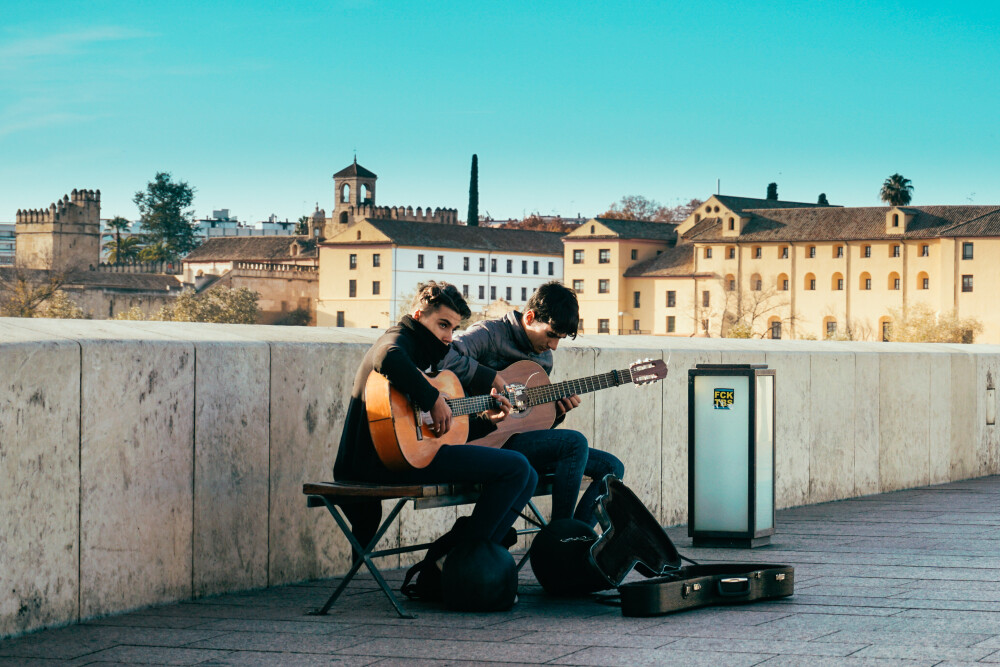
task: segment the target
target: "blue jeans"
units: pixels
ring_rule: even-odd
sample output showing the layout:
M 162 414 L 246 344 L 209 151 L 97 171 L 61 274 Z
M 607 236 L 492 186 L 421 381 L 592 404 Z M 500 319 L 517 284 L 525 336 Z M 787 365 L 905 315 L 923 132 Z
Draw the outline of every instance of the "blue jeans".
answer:
M 553 474 L 552 520 L 575 518 L 592 526 L 596 524 L 594 509 L 599 489 L 599 482 L 607 473 L 622 477 L 625 468 L 618 458 L 609 453 L 589 447 L 586 437 L 577 431 L 561 429 L 549 429 L 517 434 L 508 440 L 503 449 L 519 452 L 525 456 L 535 470 L 542 475 Z M 577 499 L 584 474 L 594 480 L 588 487 L 578 503 Z

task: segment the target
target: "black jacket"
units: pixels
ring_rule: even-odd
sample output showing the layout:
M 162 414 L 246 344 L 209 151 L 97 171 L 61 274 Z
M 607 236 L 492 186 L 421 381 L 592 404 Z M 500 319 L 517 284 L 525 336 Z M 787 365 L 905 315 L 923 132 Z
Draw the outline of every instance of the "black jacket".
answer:
M 422 370 L 437 371 L 437 366 L 450 347 L 436 338 L 426 327 L 407 315 L 396 325 L 388 329 L 367 352 L 357 372 L 334 468 L 334 479 L 345 481 L 398 482 L 405 481 L 406 473 L 395 473 L 387 469 L 378 457 L 369 431 L 364 393 L 368 377 L 372 371 L 380 372 L 398 389 L 406 394 L 424 410 L 429 412 L 440 394 L 423 375 Z M 471 417 L 470 422 L 470 437 L 479 437 L 496 428 L 488 420 Z

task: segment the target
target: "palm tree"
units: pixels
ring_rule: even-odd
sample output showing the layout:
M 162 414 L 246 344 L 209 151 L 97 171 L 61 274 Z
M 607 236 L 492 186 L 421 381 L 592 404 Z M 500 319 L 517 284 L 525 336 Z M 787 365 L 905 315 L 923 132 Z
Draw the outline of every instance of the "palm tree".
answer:
M 913 189 L 910 179 L 904 178 L 900 173 L 895 173 L 884 181 L 880 193 L 880 197 L 882 201 L 892 206 L 907 206 L 910 202 Z
M 139 253 L 139 260 L 146 262 L 152 262 L 171 261 L 175 258 L 168 247 L 165 242 L 161 241 L 150 243 L 143 247 Z
M 142 249 L 140 239 L 134 236 L 122 238 L 120 237 L 109 241 L 104 244 L 104 249 L 108 251 L 109 261 L 114 264 L 119 264 L 134 261 L 138 258 Z
M 116 216 L 107 222 L 107 227 L 115 232 L 114 248 L 120 249 L 122 245 L 121 233 L 129 230 L 131 223 L 126 219 L 120 216 Z M 119 253 L 115 253 L 117 258 L 112 261 L 116 264 L 123 260 Z M 111 241 L 107 244 L 105 244 L 105 248 L 109 248 Z

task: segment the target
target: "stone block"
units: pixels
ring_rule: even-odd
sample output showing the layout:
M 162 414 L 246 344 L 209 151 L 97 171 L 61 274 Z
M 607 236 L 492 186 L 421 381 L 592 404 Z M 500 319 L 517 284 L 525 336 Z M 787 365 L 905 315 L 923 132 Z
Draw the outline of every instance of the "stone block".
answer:
M 957 352 L 950 355 L 951 365 L 950 443 L 943 443 L 950 450 L 948 480 L 959 480 L 981 475 L 977 455 L 980 428 L 997 428 L 986 425 L 985 413 L 986 405 L 983 405 L 983 412 L 978 412 L 978 402 L 980 393 L 985 397 L 986 383 L 980 384 L 977 369 L 976 356 L 967 353 Z
M 3 509 L 3 527 L 0 532 L 0 637 L 79 618 L 79 501 L 80 347 L 75 341 L 17 326 L 20 320 L 0 319 L 0 463 L 0 505 Z
M 881 355 L 879 374 L 880 425 L 879 429 L 880 451 L 880 489 L 883 492 L 929 484 L 928 407 L 931 395 L 930 388 L 929 355 L 925 353 L 895 352 Z
M 811 414 L 813 400 L 823 400 L 823 396 L 814 396 L 812 389 L 811 362 L 814 355 L 801 351 L 768 351 L 765 356 L 765 364 L 776 371 L 775 384 L 775 509 L 805 504 L 809 499 L 810 473 Z
M 858 496 L 874 494 L 880 491 L 879 463 L 880 459 L 879 428 L 879 377 L 880 359 L 878 355 L 869 351 L 857 350 L 854 355 L 855 376 L 854 389 L 854 422 L 853 426 L 854 446 L 854 494 Z
M 854 403 L 854 355 L 848 352 L 840 353 L 812 354 L 810 371 L 812 392 L 810 414 L 809 502 L 814 503 L 850 497 L 854 491 L 854 455 L 853 428 L 844 427 L 853 423 Z
M 662 414 L 663 410 L 663 393 L 660 387 L 627 385 L 599 391 L 594 395 L 596 436 L 592 442 L 592 446 L 608 451 L 617 456 L 625 464 L 625 481 L 656 517 L 660 515 Z M 625 369 L 638 358 L 660 358 L 661 353 L 652 353 L 648 350 L 622 349 L 596 349 L 595 364 L 597 372 Z
M 951 363 L 953 354 L 938 353 L 928 355 L 928 370 L 929 376 L 928 401 L 926 408 L 928 423 L 928 469 L 929 483 L 934 484 L 944 483 L 950 480 L 951 464 L 951 441 L 953 390 Z

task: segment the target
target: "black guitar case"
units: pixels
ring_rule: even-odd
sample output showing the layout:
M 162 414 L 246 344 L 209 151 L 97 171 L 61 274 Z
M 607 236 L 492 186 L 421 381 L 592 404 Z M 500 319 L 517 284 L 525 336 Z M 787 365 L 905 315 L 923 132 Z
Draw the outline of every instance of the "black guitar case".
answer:
M 597 511 L 603 532 L 590 548 L 590 560 L 594 566 L 620 594 L 623 616 L 654 616 L 702 606 L 743 603 L 789 596 L 794 593 L 794 568 L 786 565 L 750 563 L 728 563 L 682 566 L 682 558 L 660 524 L 633 492 L 618 478 L 610 475 L 603 479 L 602 495 L 598 499 Z M 622 583 L 633 568 L 648 579 Z

